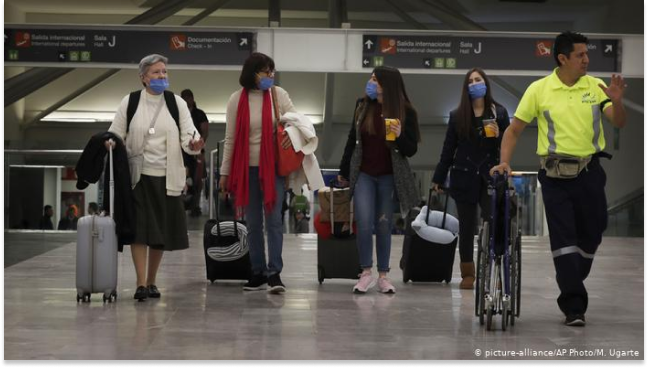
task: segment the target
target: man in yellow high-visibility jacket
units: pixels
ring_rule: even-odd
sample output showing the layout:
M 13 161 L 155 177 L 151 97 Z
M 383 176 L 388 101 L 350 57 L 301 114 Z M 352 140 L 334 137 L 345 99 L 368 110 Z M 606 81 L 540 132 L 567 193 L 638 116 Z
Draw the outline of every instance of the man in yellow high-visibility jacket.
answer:
M 607 206 L 605 194 L 606 175 L 599 162 L 599 157 L 612 158 L 604 152 L 605 144 L 601 115 L 605 115 L 614 127 L 621 128 L 626 125 L 626 113 L 621 100 L 626 86 L 622 76 L 613 74 L 609 88 L 602 80 L 587 75 L 588 59 L 587 37 L 577 33 L 565 32 L 557 36 L 554 43 L 553 54 L 558 66 L 553 73 L 531 84 L 520 101 L 513 120 L 503 135 L 500 163 L 490 171 L 510 172 L 510 160 L 518 139 L 525 127 L 536 117 L 538 124 L 538 138 L 537 153 L 541 158 L 541 168 L 537 175 L 541 184 L 557 281 L 560 291 L 558 305 L 566 317 L 565 324 L 569 326 L 584 326 L 588 300 L 587 292 L 583 283 L 590 271 L 593 259 L 607 225 Z

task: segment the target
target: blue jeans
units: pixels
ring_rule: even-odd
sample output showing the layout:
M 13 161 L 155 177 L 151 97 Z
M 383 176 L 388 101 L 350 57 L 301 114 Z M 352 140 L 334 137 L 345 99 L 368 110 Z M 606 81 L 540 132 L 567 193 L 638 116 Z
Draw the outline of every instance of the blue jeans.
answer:
M 283 267 L 282 254 L 283 241 L 281 208 L 284 197 L 284 177 L 275 176 L 276 203 L 271 213 L 265 213 L 265 220 L 267 233 L 268 251 L 268 261 L 266 264 L 266 259 L 263 232 L 263 216 L 265 211 L 263 204 L 263 192 L 260 186 L 258 167 L 249 167 L 249 203 L 245 210 L 245 215 L 247 223 L 249 248 L 252 270 L 253 274 L 264 274 L 268 276 L 280 273 Z
M 357 243 L 361 269 L 371 268 L 373 264 L 373 234 L 375 229 L 376 239 L 377 267 L 379 272 L 390 272 L 389 262 L 391 247 L 391 232 L 393 220 L 395 183 L 392 175 L 374 177 L 361 172 L 355 185 L 353 198 L 354 202 L 354 210 L 357 223 Z

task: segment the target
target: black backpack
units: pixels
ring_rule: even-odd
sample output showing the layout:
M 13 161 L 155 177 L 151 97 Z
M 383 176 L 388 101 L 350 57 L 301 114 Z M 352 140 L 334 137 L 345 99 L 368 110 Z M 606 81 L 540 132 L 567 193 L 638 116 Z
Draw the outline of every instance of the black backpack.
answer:
M 127 110 L 127 127 L 126 132 L 128 133 L 131 122 L 137 110 L 141 94 L 141 90 L 139 91 L 135 91 L 130 93 L 128 105 Z M 168 109 L 176 124 L 179 130 L 179 112 L 176 100 L 173 92 L 164 90 L 164 98 Z

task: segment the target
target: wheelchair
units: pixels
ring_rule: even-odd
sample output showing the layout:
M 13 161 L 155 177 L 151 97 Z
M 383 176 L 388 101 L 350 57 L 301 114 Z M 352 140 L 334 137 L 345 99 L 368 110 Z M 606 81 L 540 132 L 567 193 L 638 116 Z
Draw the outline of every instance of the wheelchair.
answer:
M 501 330 L 506 330 L 509 324 L 513 327 L 516 318 L 520 317 L 521 292 L 521 231 L 518 225 L 517 197 L 514 188 L 510 186 L 507 172 L 502 175 L 496 172 L 494 176 L 489 180 L 487 192 L 490 197 L 490 215 L 483 222 L 479 232 L 478 242 L 477 269 L 475 292 L 475 313 L 478 317 L 481 325 L 486 325 L 486 330 L 494 330 L 493 319 L 494 315 L 501 315 Z

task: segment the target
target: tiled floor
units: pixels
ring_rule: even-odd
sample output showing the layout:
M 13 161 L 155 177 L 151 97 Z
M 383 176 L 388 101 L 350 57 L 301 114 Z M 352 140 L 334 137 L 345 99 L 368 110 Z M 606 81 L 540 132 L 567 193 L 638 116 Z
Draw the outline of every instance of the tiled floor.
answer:
M 289 291 L 283 296 L 241 291 L 242 282 L 219 282 L 212 284 L 205 280 L 201 231 L 190 231 L 190 250 L 166 254 L 158 279 L 163 298 L 140 303 L 133 300 L 134 271 L 129 251 L 120 256 L 118 302 L 103 305 L 100 294 L 94 294 L 91 304 L 76 303 L 75 278 L 75 246 L 72 242 L 6 268 L 4 288 L 5 359 L 364 359 L 428 360 L 433 359 L 486 359 L 486 354 L 502 354 L 510 351 L 523 352 L 525 359 L 557 359 L 528 355 L 566 352 L 560 359 L 584 359 L 574 354 L 595 354 L 589 359 L 612 359 L 612 352 L 634 350 L 644 359 L 644 260 L 642 238 L 605 238 L 588 281 L 590 304 L 586 328 L 565 327 L 556 304 L 557 290 L 547 238 L 525 237 L 523 241 L 523 279 L 521 316 L 515 327 L 508 330 L 485 331 L 474 315 L 473 291 L 458 290 L 459 271 L 457 266 L 452 284 L 403 284 L 398 266 L 403 237 L 393 236 L 392 276 L 398 294 L 387 296 L 373 291 L 365 295 L 352 295 L 353 280 L 327 280 L 320 286 L 316 279 L 316 239 L 311 235 L 285 235 L 283 279 Z M 5 241 L 16 242 L 20 240 L 5 234 Z

